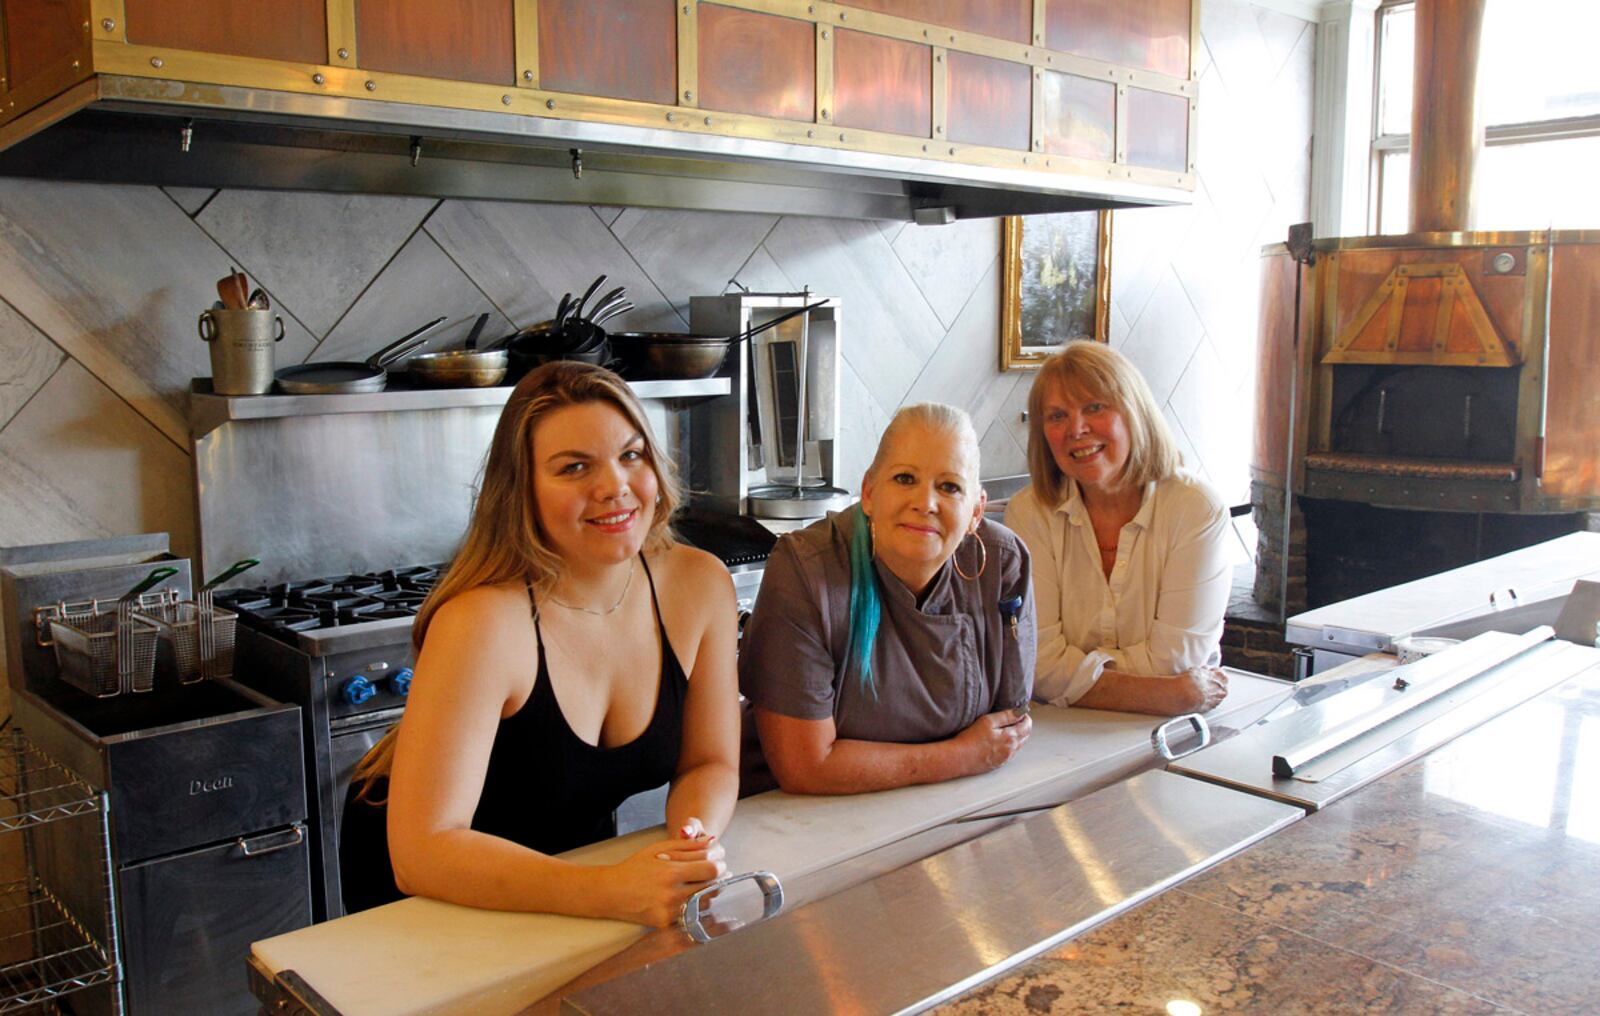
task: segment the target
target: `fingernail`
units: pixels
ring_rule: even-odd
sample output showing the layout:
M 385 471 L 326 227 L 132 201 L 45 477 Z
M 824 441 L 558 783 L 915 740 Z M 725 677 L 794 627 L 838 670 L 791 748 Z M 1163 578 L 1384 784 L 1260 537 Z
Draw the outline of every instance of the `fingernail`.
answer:
M 666 861 L 670 860 L 670 855 L 664 852 L 662 853 L 658 853 L 655 857 L 659 860 Z

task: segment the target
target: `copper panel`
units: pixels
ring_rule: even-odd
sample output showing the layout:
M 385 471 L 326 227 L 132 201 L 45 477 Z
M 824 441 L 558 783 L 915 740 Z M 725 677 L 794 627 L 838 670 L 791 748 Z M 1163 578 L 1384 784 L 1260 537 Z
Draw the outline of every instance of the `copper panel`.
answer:
M 1292 332 L 1294 325 L 1294 293 L 1297 264 L 1285 251 L 1262 257 L 1256 384 L 1253 466 L 1282 480 L 1288 432 L 1289 395 L 1294 363 Z M 1302 293 L 1301 334 L 1304 343 L 1310 312 L 1310 282 Z M 1307 386 L 1301 384 L 1302 402 Z
M 1183 173 L 1188 169 L 1188 100 L 1182 96 L 1129 87 L 1124 96 L 1128 105 L 1126 151 L 1126 162 L 1132 165 Z
M 1049 48 L 1126 66 L 1144 69 L 1179 78 L 1188 78 L 1190 69 L 1190 0 L 1040 0 L 1046 3 L 1046 41 Z
M 1026 44 L 1030 43 L 1032 12 L 1032 0 L 849 0 L 843 6 L 862 8 L 909 19 Z
M 676 102 L 677 21 L 674 4 L 655 0 L 538 0 L 540 87 L 549 90 L 668 104 Z
M 1329 357 L 1341 349 L 1368 357 L 1384 353 L 1421 355 L 1432 352 L 1446 358 L 1456 354 L 1475 357 L 1481 351 L 1502 364 L 1515 364 L 1522 359 L 1526 275 L 1499 275 L 1486 272 L 1482 251 L 1474 248 L 1347 250 L 1338 255 L 1337 302 L 1329 341 L 1338 340 Z M 1403 299 L 1403 309 L 1397 323 L 1390 306 Z M 1453 282 L 1460 287 L 1450 292 L 1445 284 Z
M 458 0 L 442 4 L 434 0 L 356 0 L 357 55 L 362 68 L 452 80 L 508 84 L 515 81 L 515 63 L 512 0 Z
M 3 7 L 8 77 L 4 90 L 15 90 L 56 61 L 84 45 L 84 34 L 81 26 L 86 8 L 80 0 L 4 0 Z
M 128 43 L 313 64 L 327 64 L 327 30 L 324 0 L 278 0 L 272 3 L 251 3 L 233 0 L 123 0 Z
M 816 44 L 814 23 L 703 3 L 698 6 L 699 104 L 703 108 L 811 122 L 816 116 Z
M 1022 64 L 951 50 L 946 55 L 949 87 L 947 137 L 954 142 L 1020 150 L 1029 150 L 1032 97 L 1030 68 Z
M 835 34 L 834 122 L 839 126 L 925 137 L 931 136 L 932 98 L 932 51 L 928 46 L 840 29 Z
M 1115 157 L 1115 116 L 1116 86 L 1112 83 L 1046 70 L 1041 79 L 1041 129 L 1044 152 L 1111 163 Z
M 1549 367 L 1547 378 L 1547 430 L 1543 482 L 1543 492 L 1552 496 L 1600 496 L 1600 385 L 1595 364 L 1600 363 L 1600 245 L 1555 246 L 1551 297 Z

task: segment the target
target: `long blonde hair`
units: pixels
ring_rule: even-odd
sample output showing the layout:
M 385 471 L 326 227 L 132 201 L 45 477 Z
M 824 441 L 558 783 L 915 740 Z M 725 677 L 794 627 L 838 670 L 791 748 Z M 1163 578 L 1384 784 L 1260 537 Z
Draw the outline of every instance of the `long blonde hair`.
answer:
M 642 436 L 645 456 L 657 476 L 659 497 L 643 547 L 651 554 L 674 544 L 669 520 L 683 499 L 675 464 L 657 442 L 640 403 L 622 379 L 606 369 L 571 361 L 555 361 L 533 370 L 518 383 L 506 403 L 491 442 L 471 520 L 457 554 L 418 610 L 412 629 L 412 647 L 419 655 L 431 620 L 443 604 L 472 588 L 514 581 L 533 585 L 541 593 L 558 581 L 564 566 L 561 557 L 550 545 L 539 519 L 535 491 L 536 459 L 532 437 L 540 420 L 557 409 L 589 403 L 607 403 L 622 413 Z M 389 731 L 358 763 L 351 782 L 362 785 L 357 799 L 369 800 L 375 778 L 389 774 L 399 725 Z
M 1109 346 L 1087 338 L 1069 340 L 1061 351 L 1047 358 L 1034 380 L 1028 399 L 1029 425 L 1027 455 L 1031 482 L 1042 503 L 1053 508 L 1067 499 L 1066 478 L 1049 447 L 1044 432 L 1046 399 L 1056 391 L 1085 401 L 1096 400 L 1110 404 L 1121 412 L 1129 432 L 1129 455 L 1118 479 L 1119 484 L 1142 485 L 1169 478 L 1182 466 L 1182 456 L 1146 381 L 1129 359 Z

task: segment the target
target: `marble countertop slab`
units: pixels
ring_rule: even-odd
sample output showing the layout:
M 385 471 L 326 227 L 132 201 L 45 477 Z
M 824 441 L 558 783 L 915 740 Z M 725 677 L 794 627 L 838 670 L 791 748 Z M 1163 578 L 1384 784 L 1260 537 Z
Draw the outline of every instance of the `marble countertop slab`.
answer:
M 1600 984 L 1600 798 L 1600 670 L 1591 670 L 1522 705 L 1127 914 L 940 1009 L 949 1014 L 1132 1012 L 1239 1013 L 1593 1013 Z

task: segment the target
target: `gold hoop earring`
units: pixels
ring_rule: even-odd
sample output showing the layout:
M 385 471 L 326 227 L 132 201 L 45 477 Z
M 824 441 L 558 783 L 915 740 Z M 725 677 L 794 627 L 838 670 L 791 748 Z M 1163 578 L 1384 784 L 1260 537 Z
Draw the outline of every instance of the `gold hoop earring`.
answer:
M 970 581 L 975 581 L 979 579 L 986 569 L 987 563 L 987 552 L 983 540 L 974 533 L 968 534 L 975 538 L 980 551 L 980 566 L 975 574 L 968 574 L 961 570 L 958 559 L 959 547 L 957 549 L 957 554 L 952 556 L 952 564 L 954 568 L 961 577 Z

